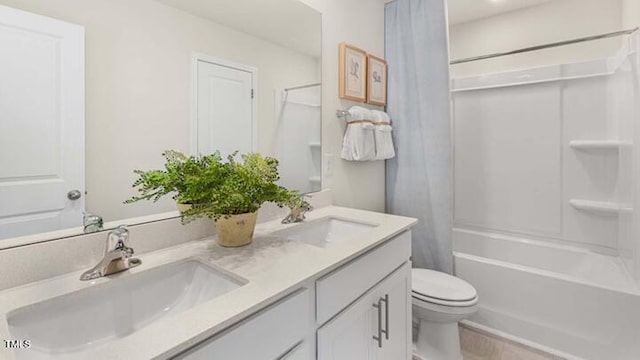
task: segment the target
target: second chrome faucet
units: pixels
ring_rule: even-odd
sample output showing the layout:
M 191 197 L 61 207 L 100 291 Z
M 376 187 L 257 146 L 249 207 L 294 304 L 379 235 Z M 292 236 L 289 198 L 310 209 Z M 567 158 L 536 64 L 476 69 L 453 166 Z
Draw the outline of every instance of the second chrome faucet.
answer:
M 105 251 L 103 258 L 91 269 L 83 273 L 80 278 L 82 280 L 90 280 L 124 271 L 137 266 L 141 264 L 141 260 L 132 257 L 134 253 L 133 248 L 129 247 L 129 230 L 124 226 L 121 226 L 109 232 L 107 237 Z
M 299 196 L 296 202 L 291 206 L 290 213 L 280 222 L 283 224 L 288 224 L 292 223 L 301 222 L 305 220 L 305 216 L 307 212 L 313 210 L 313 206 L 308 202 L 304 199 L 310 199 L 312 196 L 304 194 Z

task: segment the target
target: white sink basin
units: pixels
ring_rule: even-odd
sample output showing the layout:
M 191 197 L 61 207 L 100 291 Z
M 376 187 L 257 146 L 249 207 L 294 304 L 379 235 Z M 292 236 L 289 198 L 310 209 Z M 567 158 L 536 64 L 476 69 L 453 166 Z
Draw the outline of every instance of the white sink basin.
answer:
M 64 358 L 81 357 L 82 352 L 94 345 L 111 341 L 131 334 L 155 321 L 183 311 L 229 292 L 245 284 L 196 260 L 188 260 L 162 266 L 135 274 L 125 274 L 120 278 L 90 288 L 15 310 L 7 315 L 7 320 L 12 339 L 30 339 L 32 348 L 16 351 L 17 359 Z
M 303 223 L 294 227 L 274 233 L 275 235 L 285 237 L 289 239 L 302 242 L 319 247 L 326 247 L 334 245 L 341 242 L 347 241 L 354 237 L 371 230 L 377 226 L 353 221 L 330 217 L 316 220 L 307 223 Z

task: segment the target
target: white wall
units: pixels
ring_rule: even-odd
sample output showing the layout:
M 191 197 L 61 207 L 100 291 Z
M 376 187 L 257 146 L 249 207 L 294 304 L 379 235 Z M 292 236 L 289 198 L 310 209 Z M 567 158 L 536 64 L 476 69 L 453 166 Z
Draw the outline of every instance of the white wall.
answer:
M 450 42 L 451 60 L 493 53 L 615 31 L 622 29 L 623 1 L 627 3 L 629 18 L 639 18 L 638 0 L 559 0 L 528 8 L 456 25 L 450 26 Z M 456 65 L 451 66 L 452 77 L 457 77 L 510 70 L 550 64 L 583 61 L 613 55 L 619 47 L 620 38 L 615 38 L 573 45 Z M 631 16 L 632 9 L 636 12 Z
M 147 214 L 175 210 L 173 202 L 168 200 L 155 204 L 147 202 L 124 206 L 121 202 L 132 195 L 133 169 L 148 169 L 162 167 L 163 160 L 160 155 L 166 148 L 189 152 L 189 144 L 191 53 L 195 51 L 221 58 L 258 67 L 258 83 L 259 147 L 262 152 L 271 148 L 275 123 L 273 89 L 318 82 L 318 63 L 315 59 L 150 0 L 129 1 L 125 0 L 0 0 L 1 4 L 86 26 L 86 92 L 87 208 L 104 216 L 106 220 L 122 219 Z M 378 50 L 382 44 L 376 43 Z
M 622 0 L 623 20 L 624 28 L 627 29 L 635 27 L 640 26 L 640 0 Z
M 338 99 L 338 43 L 345 42 L 352 44 L 380 57 L 384 57 L 384 8 L 385 0 L 301 0 L 323 13 L 323 55 L 322 78 L 323 85 L 322 104 L 322 141 L 324 162 L 323 173 L 323 188 L 329 188 L 333 191 L 334 204 L 377 211 L 383 211 L 385 207 L 385 165 L 383 161 L 369 162 L 348 162 L 340 159 L 340 153 L 345 124 L 335 116 L 336 109 L 346 109 L 358 103 Z

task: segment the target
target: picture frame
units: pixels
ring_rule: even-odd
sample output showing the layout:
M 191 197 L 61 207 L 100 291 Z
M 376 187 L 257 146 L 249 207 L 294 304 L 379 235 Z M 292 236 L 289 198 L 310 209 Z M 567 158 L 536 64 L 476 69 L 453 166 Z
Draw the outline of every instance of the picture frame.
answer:
M 351 45 L 342 42 L 339 46 L 339 98 L 344 99 L 361 102 L 366 102 L 367 84 L 366 86 L 367 74 L 366 66 L 367 62 L 367 53 L 363 50 Z
M 386 106 L 387 102 L 387 63 L 384 59 L 368 54 L 367 57 L 367 92 L 366 102 L 369 104 L 381 106 Z

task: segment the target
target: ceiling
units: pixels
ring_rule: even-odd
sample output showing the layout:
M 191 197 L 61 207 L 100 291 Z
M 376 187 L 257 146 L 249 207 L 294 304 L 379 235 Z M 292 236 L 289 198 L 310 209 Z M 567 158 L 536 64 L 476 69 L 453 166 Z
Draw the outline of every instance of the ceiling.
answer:
M 165 4 L 237 30 L 297 51 L 313 57 L 319 57 L 321 53 L 321 17 L 319 13 L 298 0 L 159 0 L 155 0 Z
M 479 19 L 503 13 L 538 5 L 548 2 L 557 0 L 447 0 L 449 20 L 449 24 L 452 25 Z

